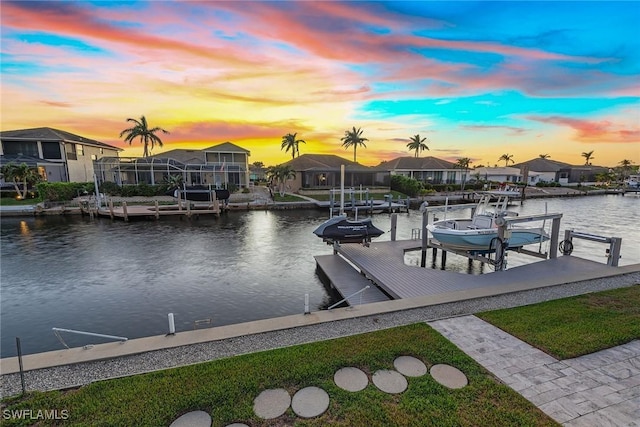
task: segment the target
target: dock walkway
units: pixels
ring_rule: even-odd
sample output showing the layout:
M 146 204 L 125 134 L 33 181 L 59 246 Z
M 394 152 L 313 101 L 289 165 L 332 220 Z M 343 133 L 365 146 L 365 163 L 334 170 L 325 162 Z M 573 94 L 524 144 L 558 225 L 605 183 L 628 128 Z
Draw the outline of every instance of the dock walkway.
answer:
M 373 283 L 350 265 L 343 258 L 338 255 L 322 255 L 320 256 L 315 256 L 318 268 L 322 270 L 329 280 L 331 287 L 337 290 L 343 298 L 348 297 L 359 291 L 365 287 L 370 286 L 367 290 L 347 300 L 348 305 L 363 304 L 386 301 L 391 299 Z
M 600 263 L 571 256 L 562 256 L 555 259 L 543 260 L 526 265 L 515 267 L 505 271 L 476 275 L 418 267 L 404 264 L 404 252 L 420 248 L 420 241 L 414 240 L 370 243 L 369 247 L 358 244 L 341 244 L 338 249 L 339 255 L 332 255 L 324 257 L 343 257 L 359 269 L 365 277 L 373 282 L 394 299 L 401 299 L 437 295 L 439 299 L 455 301 L 502 294 L 610 276 L 617 268 Z M 325 272 L 328 276 L 332 274 L 330 270 Z

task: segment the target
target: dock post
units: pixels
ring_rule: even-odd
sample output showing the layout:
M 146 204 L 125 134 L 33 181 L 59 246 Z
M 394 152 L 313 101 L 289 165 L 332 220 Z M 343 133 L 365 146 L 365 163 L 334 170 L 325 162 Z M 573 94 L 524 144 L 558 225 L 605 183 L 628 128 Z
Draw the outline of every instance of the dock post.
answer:
M 391 216 L 391 241 L 396 241 L 397 221 L 397 214 L 395 213 L 394 212 Z
M 618 237 L 611 237 L 610 248 L 608 252 L 608 260 L 607 265 L 617 267 L 620 258 L 620 254 L 622 239 Z
M 550 240 L 549 253 L 549 259 L 556 259 L 558 252 L 559 237 L 560 223 L 560 218 L 553 218 L 552 223 Z
M 159 219 L 159 205 L 158 200 L 155 200 L 155 218 L 158 219 Z
M 109 209 L 110 217 L 113 221 L 114 216 L 113 207 L 113 201 L 110 197 L 108 205 Z
M 564 237 L 563 245 L 564 245 L 563 255 L 570 255 L 573 249 L 572 239 L 573 235 L 573 230 L 571 229 L 567 229 L 569 230 L 565 230 Z M 568 249 L 567 247 L 567 243 L 564 242 L 568 242 L 568 243 L 570 247 Z
M 186 204 L 186 208 L 187 212 L 186 214 L 189 219 L 191 216 L 191 204 L 187 199 Z
M 123 201 L 122 204 L 124 219 L 124 221 L 128 221 L 128 216 L 127 205 L 126 201 Z
M 447 251 L 443 250 L 442 249 L 441 260 L 441 269 L 445 271 L 446 265 Z
M 305 293 L 304 314 L 310 314 L 309 301 L 309 294 L 307 293 Z
M 506 223 L 503 218 L 497 218 L 502 220 L 498 227 L 498 237 L 496 245 L 495 256 L 496 263 L 494 271 L 505 271 L 505 262 L 504 258 L 506 255 L 506 245 L 502 245 L 505 241 Z M 496 219 L 496 225 L 498 222 Z
M 181 211 L 182 211 L 182 204 L 181 195 L 181 191 L 178 189 L 177 193 L 178 197 L 178 210 Z
M 426 256 L 428 241 L 428 232 L 426 227 L 428 223 L 428 212 L 425 205 L 425 209 L 423 209 L 422 215 L 421 238 L 421 267 L 426 267 Z M 435 252 L 435 247 L 434 250 Z

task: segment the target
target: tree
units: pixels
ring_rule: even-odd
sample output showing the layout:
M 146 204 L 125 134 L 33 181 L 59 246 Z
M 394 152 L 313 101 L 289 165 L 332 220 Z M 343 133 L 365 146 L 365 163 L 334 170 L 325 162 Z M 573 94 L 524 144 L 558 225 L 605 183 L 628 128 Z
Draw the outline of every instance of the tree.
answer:
M 594 158 L 593 157 L 594 150 L 588 152 L 584 152 L 580 155 L 585 158 L 585 165 L 591 165 L 590 161 Z
M 256 161 L 251 164 L 256 168 L 264 168 L 264 163 L 261 161 Z
M 543 159 L 547 159 L 550 158 L 550 155 L 548 154 L 539 154 L 539 158 Z
M 299 143 L 307 143 L 303 140 L 296 140 L 297 133 L 289 133 L 282 137 L 281 151 L 283 148 L 287 153 L 290 149 L 292 153 L 292 158 L 296 158 L 296 152 L 299 157 Z
M 273 183 L 275 180 L 279 185 L 279 193 L 281 197 L 285 195 L 285 185 L 287 180 L 291 179 L 295 179 L 296 173 L 290 165 L 277 165 L 275 166 L 271 166 L 267 168 L 266 175 L 267 179 Z
M 120 137 L 126 135 L 125 142 L 127 142 L 131 145 L 132 141 L 140 137 L 140 142 L 144 144 L 143 157 L 148 157 L 156 144 L 162 147 L 163 145 L 162 141 L 156 134 L 157 132 L 161 132 L 165 134 L 169 134 L 169 132 L 159 127 L 149 128 L 145 116 L 141 116 L 140 120 L 129 118 L 125 121 L 136 123 L 133 127 L 124 130 L 120 133 Z M 151 150 L 149 150 L 149 144 L 151 144 Z
M 509 162 L 514 163 L 513 159 L 513 155 L 506 154 L 502 154 L 498 160 L 500 161 L 504 160 L 505 162 L 505 167 L 507 167 L 509 163 Z
M 11 181 L 19 198 L 24 199 L 27 197 L 28 186 L 39 182 L 42 178 L 34 168 L 30 168 L 26 163 L 18 164 L 11 162 L 6 164 L 0 169 L 0 173 L 5 181 Z M 18 184 L 19 182 L 22 186 L 21 190 Z
M 462 180 L 461 190 L 464 190 L 466 179 L 469 168 L 470 163 L 472 163 L 471 159 L 465 157 L 463 158 L 458 158 L 454 167 L 464 169 L 465 173 Z
M 419 157 L 419 152 L 425 150 L 429 150 L 428 146 L 423 142 L 427 139 L 425 138 L 420 138 L 420 134 L 416 134 L 411 138 L 409 143 L 407 145 L 409 151 L 415 151 L 415 158 Z
M 343 141 L 342 145 L 346 150 L 353 145 L 354 151 L 354 162 L 357 162 L 356 157 L 356 151 L 358 146 L 360 145 L 366 148 L 365 140 L 366 142 L 369 139 L 361 137 L 363 132 L 360 128 L 356 129 L 354 126 L 351 130 L 345 130 L 345 136 L 340 140 Z

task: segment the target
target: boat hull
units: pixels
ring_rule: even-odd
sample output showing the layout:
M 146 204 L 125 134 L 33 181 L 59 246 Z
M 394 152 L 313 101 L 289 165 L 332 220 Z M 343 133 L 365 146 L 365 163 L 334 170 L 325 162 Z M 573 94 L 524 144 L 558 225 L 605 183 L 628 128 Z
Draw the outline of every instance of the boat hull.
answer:
M 435 239 L 443 245 L 453 249 L 478 252 L 491 252 L 495 251 L 498 240 L 498 229 L 458 230 L 429 225 L 428 229 Z M 543 229 L 535 228 L 528 228 L 526 229 L 512 229 L 506 231 L 505 239 L 508 245 L 507 249 L 516 249 L 527 245 L 545 242 L 549 238 Z
M 207 202 L 211 201 L 212 194 L 210 193 L 215 192 L 215 198 L 218 200 L 225 200 L 229 199 L 230 195 L 229 190 L 223 189 L 209 189 L 205 187 L 188 187 L 185 189 L 177 190 L 166 193 L 176 198 L 178 196 L 178 192 L 180 192 L 180 196 L 183 200 L 196 201 Z

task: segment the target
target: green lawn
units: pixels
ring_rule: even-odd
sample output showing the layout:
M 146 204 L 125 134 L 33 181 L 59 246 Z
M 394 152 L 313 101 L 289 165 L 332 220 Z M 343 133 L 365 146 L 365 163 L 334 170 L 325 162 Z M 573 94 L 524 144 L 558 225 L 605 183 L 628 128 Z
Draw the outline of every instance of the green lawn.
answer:
M 274 202 L 308 202 L 308 200 L 294 195 L 288 194 L 283 195 L 285 196 L 280 196 L 280 194 L 276 192 L 273 193 L 273 198 Z
M 640 284 L 635 286 L 557 300 L 526 306 L 477 314 L 482 319 L 559 359 L 571 358 L 630 342 L 635 339 L 640 339 Z
M 24 398 L 5 399 L 6 409 L 66 409 L 71 417 L 63 425 L 110 426 L 167 426 L 181 414 L 194 410 L 203 410 L 212 415 L 214 427 L 234 422 L 244 422 L 253 426 L 386 426 L 558 426 L 555 422 L 517 393 L 494 379 L 487 371 L 424 323 L 381 331 L 246 355 L 184 367 L 96 383 L 66 392 L 31 393 Z M 462 370 L 469 378 L 469 385 L 462 389 L 450 390 L 436 383 L 430 375 L 408 379 L 409 387 L 403 394 L 392 395 L 381 392 L 372 383 L 363 391 L 352 393 L 339 389 L 333 382 L 333 373 L 342 367 L 355 365 L 370 375 L 378 369 L 393 369 L 393 360 L 400 355 L 410 355 L 423 360 L 428 366 L 445 362 Z M 320 417 L 308 420 L 297 418 L 290 408 L 281 418 L 269 421 L 256 418 L 253 413 L 253 400 L 261 391 L 271 388 L 286 388 L 292 396 L 297 390 L 309 386 L 319 386 L 329 393 L 330 401 L 329 410 Z M 11 419 L 2 425 L 21 425 Z
M 4 197 L 0 198 L 0 206 L 18 206 L 35 205 L 40 202 L 41 202 L 41 199 L 37 198 L 32 198 L 20 200 L 18 200 L 14 198 L 7 197 Z

